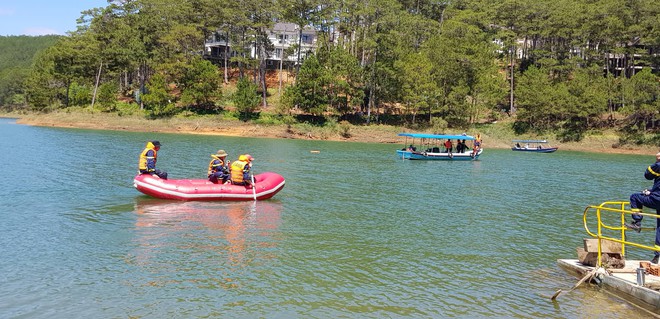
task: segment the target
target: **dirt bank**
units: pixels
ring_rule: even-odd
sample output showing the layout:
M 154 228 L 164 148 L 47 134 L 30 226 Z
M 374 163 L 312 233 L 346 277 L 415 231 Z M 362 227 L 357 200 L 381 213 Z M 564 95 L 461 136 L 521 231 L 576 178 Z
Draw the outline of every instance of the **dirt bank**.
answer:
M 56 112 L 47 114 L 19 114 L 5 113 L 0 116 L 18 118 L 17 123 L 22 124 L 40 126 L 128 131 L 143 132 L 154 132 L 235 136 L 340 141 L 372 143 L 386 143 L 403 144 L 404 140 L 396 135 L 400 132 L 409 132 L 412 130 L 386 125 L 356 126 L 350 126 L 348 133 L 349 137 L 345 137 L 337 130 L 309 126 L 265 125 L 249 123 L 232 120 L 222 120 L 215 117 L 201 117 L 179 118 L 150 120 L 140 116 L 122 116 L 112 113 L 78 113 Z M 606 132 L 600 135 L 589 135 L 579 142 L 563 143 L 552 143 L 553 146 L 557 146 L 562 150 L 569 150 L 604 153 L 639 154 L 650 155 L 655 154 L 660 149 L 656 146 L 630 146 L 614 147 L 618 141 L 618 137 L 612 132 Z M 507 127 L 507 122 L 484 125 L 477 130 L 466 132 L 471 135 L 481 133 L 485 148 L 497 148 L 502 149 L 511 147 L 511 139 L 534 139 L 539 137 L 523 136 L 514 136 Z

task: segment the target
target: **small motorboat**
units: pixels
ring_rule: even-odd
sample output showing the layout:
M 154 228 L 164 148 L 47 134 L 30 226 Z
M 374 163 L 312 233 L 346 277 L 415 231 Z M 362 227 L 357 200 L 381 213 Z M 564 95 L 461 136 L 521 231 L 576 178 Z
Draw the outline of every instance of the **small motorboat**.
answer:
M 265 172 L 263 173 L 254 175 L 254 189 L 243 185 L 222 184 L 220 183 L 216 184 L 211 182 L 207 179 L 162 179 L 157 176 L 148 174 L 139 174 L 134 179 L 134 187 L 139 191 L 147 195 L 162 199 L 185 200 L 233 201 L 250 200 L 263 200 L 271 198 L 281 190 L 285 184 L 285 180 L 281 175 L 271 172 Z
M 512 151 L 530 152 L 539 153 L 551 153 L 557 151 L 558 147 L 551 147 L 548 141 L 544 140 L 514 140 L 511 142 L 516 143 L 512 148 L 511 147 Z M 523 143 L 524 145 L 519 144 Z
M 441 140 L 445 140 L 468 141 L 474 141 L 479 138 L 467 135 L 441 135 L 417 133 L 399 133 L 398 136 L 406 136 L 404 148 L 396 151 L 398 158 L 412 160 L 451 160 L 468 161 L 477 160 L 484 150 L 479 147 L 476 152 L 472 149 L 466 146 L 464 150 L 460 151 L 451 152 L 444 148 Z M 419 139 L 422 141 L 418 144 L 415 144 L 415 139 Z M 412 138 L 412 144 L 408 144 L 408 138 Z M 417 145 L 426 150 L 417 150 Z

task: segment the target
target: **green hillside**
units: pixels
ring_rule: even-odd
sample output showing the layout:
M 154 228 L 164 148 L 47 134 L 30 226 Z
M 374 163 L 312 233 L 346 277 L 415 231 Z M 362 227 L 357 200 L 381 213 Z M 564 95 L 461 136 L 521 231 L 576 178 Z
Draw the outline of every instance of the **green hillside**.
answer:
M 0 106 L 9 106 L 16 103 L 15 99 L 22 99 L 23 86 L 23 82 L 27 77 L 34 59 L 37 53 L 54 44 L 60 36 L 50 35 L 37 37 L 29 36 L 0 36 Z

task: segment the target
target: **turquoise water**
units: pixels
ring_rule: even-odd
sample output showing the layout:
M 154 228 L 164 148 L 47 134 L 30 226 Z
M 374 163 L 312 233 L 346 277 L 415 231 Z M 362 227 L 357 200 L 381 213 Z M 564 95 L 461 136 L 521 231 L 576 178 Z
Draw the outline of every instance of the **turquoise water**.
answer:
M 190 135 L 113 132 L 23 126 L 10 119 L 0 119 L 0 160 L 2 164 L 0 246 L 0 318 L 436 318 L 449 317 L 478 318 L 598 318 L 647 317 L 652 316 L 595 287 L 585 287 L 561 294 L 556 304 L 547 298 L 560 288 L 566 290 L 578 281 L 557 267 L 556 258 L 576 258 L 575 250 L 586 236 L 580 220 L 585 206 L 609 200 L 626 200 L 630 194 L 649 185 L 641 175 L 653 156 L 613 155 L 560 151 L 553 154 L 522 154 L 487 148 L 478 162 L 419 162 L 398 160 L 394 151 L 402 145 L 390 145 Z M 132 187 L 139 152 L 150 138 L 162 141 L 158 167 L 169 172 L 170 178 L 204 177 L 211 154 L 221 148 L 229 152 L 231 161 L 246 151 L 255 157 L 255 171 L 274 171 L 286 177 L 286 187 L 270 201 L 236 203 L 163 201 L 144 196 Z M 649 259 L 650 253 L 632 249 L 627 258 Z M 654 234 L 644 234 L 651 245 Z

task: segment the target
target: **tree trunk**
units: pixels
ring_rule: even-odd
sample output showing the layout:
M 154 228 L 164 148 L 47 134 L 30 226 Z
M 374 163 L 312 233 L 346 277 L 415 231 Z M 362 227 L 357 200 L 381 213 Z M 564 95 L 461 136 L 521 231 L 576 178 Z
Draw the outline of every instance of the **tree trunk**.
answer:
M 226 36 L 225 40 L 224 57 L 224 83 L 227 84 L 229 83 L 228 78 L 228 65 L 229 45 L 229 31 L 224 32 Z
M 374 60 L 372 66 L 372 72 L 369 95 L 370 95 L 368 106 L 367 117 L 367 125 L 370 125 L 371 113 L 371 111 L 375 104 L 374 99 L 375 101 L 375 91 L 376 83 L 375 85 L 376 77 L 376 70 L 377 52 L 374 52 Z
M 278 94 L 281 98 L 282 82 L 282 71 L 283 67 L 284 49 L 284 34 L 281 35 L 281 40 L 282 42 L 280 55 L 279 74 L 279 81 Z
M 95 101 L 97 93 L 97 90 L 99 85 L 100 77 L 102 69 L 102 65 L 103 63 L 101 61 L 97 75 L 92 99 L 90 108 L 94 108 Z
M 515 46 L 512 46 L 511 52 L 510 67 L 510 113 L 513 114 L 515 113 L 514 94 L 514 74 L 515 52 Z
M 303 26 L 301 25 L 299 25 L 300 30 L 299 28 L 298 47 L 297 61 L 296 68 L 296 83 L 297 81 L 297 76 L 299 72 L 300 68 L 300 64 L 302 39 L 302 30 Z
M 266 50 L 264 42 L 269 40 L 267 38 L 260 41 L 259 50 L 259 59 L 260 57 L 259 72 L 260 82 L 262 90 L 262 104 L 265 109 L 267 106 L 267 92 L 266 69 Z M 265 35 L 265 30 L 264 33 Z

